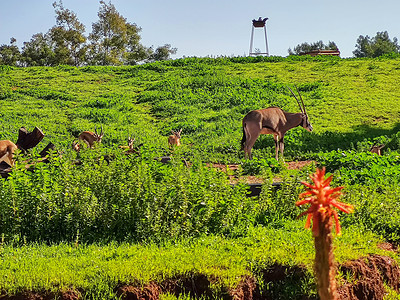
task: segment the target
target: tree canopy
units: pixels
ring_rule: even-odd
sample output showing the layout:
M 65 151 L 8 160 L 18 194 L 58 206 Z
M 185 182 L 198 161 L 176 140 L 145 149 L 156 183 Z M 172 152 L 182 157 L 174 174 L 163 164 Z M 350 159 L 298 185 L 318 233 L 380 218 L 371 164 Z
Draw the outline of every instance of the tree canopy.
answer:
M 0 66 L 1 64 L 8 65 L 15 65 L 20 59 L 21 58 L 19 49 L 18 48 L 15 43 L 16 43 L 16 39 L 11 37 L 10 41 L 10 45 L 1 45 L 0 48 Z
M 53 44 L 54 58 L 56 64 L 62 64 L 79 66 L 83 64 L 85 60 L 87 47 L 85 43 L 87 39 L 84 35 L 85 31 L 85 27 L 78 19 L 76 14 L 68 9 L 64 9 L 61 0 L 59 3 L 55 2 L 53 4 L 56 14 L 56 26 L 52 27 L 49 32 L 49 35 Z
M 62 1 L 52 3 L 55 10 L 56 18 L 56 24 L 46 34 L 40 33 L 34 34 L 29 42 L 24 42 L 21 52 L 16 45 L 16 40 L 12 37 L 10 45 L 0 45 L 0 64 L 24 66 L 51 66 L 64 64 L 76 66 L 87 65 L 134 65 L 141 62 L 169 59 L 171 54 L 175 54 L 177 49 L 168 44 L 156 48 L 143 46 L 140 42 L 141 38 L 140 34 L 141 28 L 134 23 L 129 23 L 117 10 L 111 2 L 100 1 L 100 7 L 98 13 L 98 21 L 92 24 L 92 31 L 86 38 L 85 33 L 85 27 L 74 12 L 64 7 Z
M 385 54 L 396 53 L 400 53 L 400 47 L 397 42 L 398 42 L 397 38 L 395 37 L 391 40 L 387 31 L 377 32 L 376 36 L 371 38 L 368 35 L 364 36 L 360 35 L 355 46 L 356 46 L 356 50 L 352 51 L 355 57 L 377 57 L 381 56 Z

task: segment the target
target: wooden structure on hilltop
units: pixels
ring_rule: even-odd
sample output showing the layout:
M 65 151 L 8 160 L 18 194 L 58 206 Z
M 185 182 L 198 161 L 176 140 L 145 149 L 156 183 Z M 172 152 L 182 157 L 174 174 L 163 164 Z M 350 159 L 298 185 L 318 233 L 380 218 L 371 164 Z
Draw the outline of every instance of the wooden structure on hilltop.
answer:
M 307 55 L 314 56 L 321 55 L 325 55 L 340 56 L 340 52 L 339 49 L 333 50 L 324 50 L 316 49 L 318 50 L 314 50 L 307 52 L 302 53 L 299 55 Z

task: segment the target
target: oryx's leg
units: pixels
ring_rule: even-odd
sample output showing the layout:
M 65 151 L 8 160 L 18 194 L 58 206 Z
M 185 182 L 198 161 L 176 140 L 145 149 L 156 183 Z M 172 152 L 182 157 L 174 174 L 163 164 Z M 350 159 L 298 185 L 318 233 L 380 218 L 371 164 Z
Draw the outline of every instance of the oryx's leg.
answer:
M 5 162 L 10 166 L 13 166 L 14 164 L 13 156 L 15 149 L 12 149 L 6 148 L 6 151 L 1 152 L 0 155 L 0 162 L 4 161 Z
M 248 122 L 250 123 L 246 123 L 246 125 L 244 129 L 246 137 L 246 142 L 245 140 L 244 147 L 245 157 L 247 156 L 248 159 L 252 159 L 251 150 L 255 143 L 261 132 L 261 129 L 259 124 Z
M 281 154 L 282 160 L 284 160 L 284 154 L 283 156 L 284 150 L 284 136 L 282 136 L 279 140 L 279 146 Z
M 4 160 L 8 165 L 12 166 L 14 165 L 13 154 L 12 152 L 7 152 L 6 157 L 5 156 Z
M 92 148 L 92 146 L 90 142 L 85 139 L 83 141 L 85 142 L 88 148 Z
M 275 147 L 275 156 L 277 161 L 278 159 L 278 153 L 280 146 L 280 142 L 279 137 L 278 135 L 274 135 Z
M 10 163 L 8 161 L 8 155 L 9 155 L 7 151 L 3 151 L 5 152 L 0 152 L 0 162 L 5 161 L 10 165 Z

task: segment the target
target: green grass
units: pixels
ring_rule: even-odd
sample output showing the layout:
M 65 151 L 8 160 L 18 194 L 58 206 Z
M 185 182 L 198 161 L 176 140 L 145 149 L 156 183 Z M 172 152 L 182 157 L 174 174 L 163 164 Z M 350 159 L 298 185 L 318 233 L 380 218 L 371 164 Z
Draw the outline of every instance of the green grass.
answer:
M 41 244 L 30 244 L 17 247 L 5 244 L 1 246 L 0 287 L 10 295 L 27 290 L 52 292 L 65 291 L 70 289 L 83 291 L 83 296 L 105 299 L 114 299 L 114 292 L 117 287 L 127 284 L 143 286 L 150 282 L 156 282 L 161 284 L 167 280 L 196 275 L 204 275 L 212 282 L 211 289 L 217 298 L 222 297 L 227 290 L 234 289 L 244 275 L 258 276 L 262 270 L 266 270 L 274 264 L 280 264 L 288 267 L 301 266 L 308 270 L 308 279 L 291 292 L 298 296 L 308 289 L 308 294 L 313 295 L 312 260 L 314 252 L 310 230 L 304 230 L 302 221 L 287 222 L 282 228 L 251 228 L 245 238 L 229 239 L 217 236 L 204 236 L 198 239 L 164 243 L 163 245 L 148 244 L 144 245 L 123 243 L 111 243 L 104 245 L 93 244 L 87 245 L 64 243 L 48 246 Z M 373 253 L 392 255 L 391 253 L 378 249 L 375 245 L 382 240 L 367 231 L 363 231 L 355 227 L 346 228 L 341 237 L 336 239 L 336 258 L 339 263 L 350 259 L 354 259 Z M 266 291 L 280 288 L 272 285 Z M 281 294 L 278 299 L 284 299 L 285 295 Z

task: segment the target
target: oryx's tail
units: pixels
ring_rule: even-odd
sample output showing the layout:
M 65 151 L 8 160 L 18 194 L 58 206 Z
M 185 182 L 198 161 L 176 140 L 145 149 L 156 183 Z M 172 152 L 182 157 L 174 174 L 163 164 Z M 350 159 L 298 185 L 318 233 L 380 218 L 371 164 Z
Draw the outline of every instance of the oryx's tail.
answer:
M 246 130 L 245 132 L 246 123 L 244 123 L 242 128 L 243 132 L 243 134 L 241 142 L 241 150 L 244 150 L 244 148 L 246 141 Z

